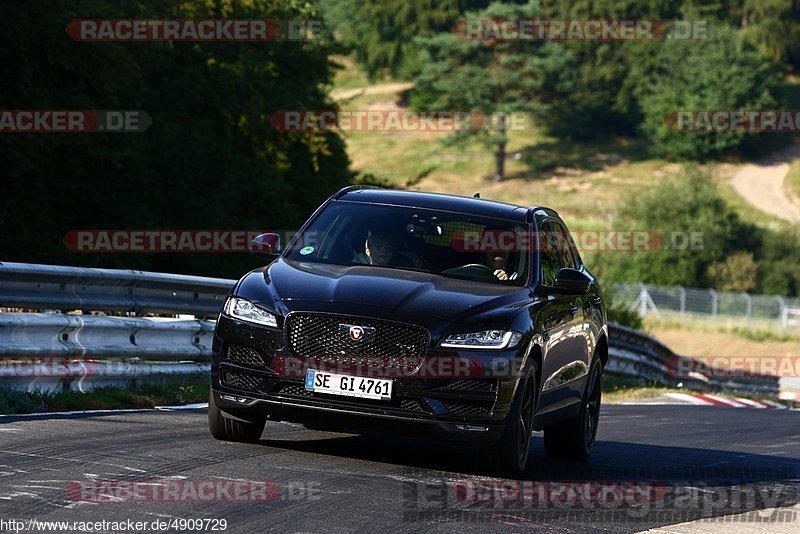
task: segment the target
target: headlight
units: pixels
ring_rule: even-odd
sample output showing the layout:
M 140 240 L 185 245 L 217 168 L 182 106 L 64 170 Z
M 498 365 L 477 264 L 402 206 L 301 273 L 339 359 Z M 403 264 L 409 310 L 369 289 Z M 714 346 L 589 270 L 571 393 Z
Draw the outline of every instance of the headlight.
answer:
M 451 348 L 490 349 L 497 349 L 512 348 L 516 346 L 522 338 L 522 334 L 513 331 L 501 330 L 485 330 L 477 332 L 465 334 L 454 334 L 450 335 L 441 343 L 440 347 Z
M 248 300 L 236 297 L 231 297 L 225 302 L 224 311 L 229 316 L 245 321 L 277 328 L 277 319 L 275 315 L 257 306 Z

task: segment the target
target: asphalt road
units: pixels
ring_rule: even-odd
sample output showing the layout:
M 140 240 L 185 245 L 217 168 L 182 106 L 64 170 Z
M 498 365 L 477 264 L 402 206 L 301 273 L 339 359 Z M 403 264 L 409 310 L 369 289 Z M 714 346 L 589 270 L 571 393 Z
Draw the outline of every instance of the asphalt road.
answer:
M 139 412 L 26 419 L 0 419 L 0 532 L 4 520 L 81 521 L 170 521 L 174 519 L 226 519 L 228 532 L 503 532 L 520 530 L 541 532 L 638 531 L 710 516 L 749 512 L 770 524 L 800 519 L 762 511 L 800 503 L 800 412 L 691 406 L 615 406 L 604 406 L 596 449 L 588 463 L 579 465 L 546 460 L 540 433 L 533 439 L 532 464 L 523 482 L 505 483 L 486 474 L 478 454 L 450 450 L 442 444 L 376 435 L 357 435 L 316 432 L 286 423 L 268 423 L 261 443 L 252 445 L 213 441 L 207 432 L 205 411 Z M 139 483 L 139 494 L 132 496 L 121 481 Z M 230 493 L 231 480 L 246 484 L 239 494 Z M 254 491 L 255 481 L 267 481 L 268 492 Z M 169 498 L 155 489 L 173 485 Z M 116 501 L 104 502 L 103 494 L 115 496 Z M 168 527 L 158 531 L 190 530 Z

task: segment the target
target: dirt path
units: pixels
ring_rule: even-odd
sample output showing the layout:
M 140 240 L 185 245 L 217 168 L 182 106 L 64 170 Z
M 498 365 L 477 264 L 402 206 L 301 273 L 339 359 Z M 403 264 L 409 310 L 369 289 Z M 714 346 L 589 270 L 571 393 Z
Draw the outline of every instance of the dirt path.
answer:
M 397 82 L 392 83 L 381 84 L 351 89 L 332 91 L 331 95 L 334 100 L 344 100 L 363 95 L 377 95 L 397 93 L 413 88 L 413 82 Z
M 732 183 L 736 191 L 744 198 L 759 209 L 765 212 L 789 222 L 800 223 L 800 206 L 787 197 L 784 187 L 784 180 L 789 170 L 790 163 L 795 159 L 800 158 L 800 144 L 794 144 L 779 151 L 762 161 L 745 165 L 734 177 Z

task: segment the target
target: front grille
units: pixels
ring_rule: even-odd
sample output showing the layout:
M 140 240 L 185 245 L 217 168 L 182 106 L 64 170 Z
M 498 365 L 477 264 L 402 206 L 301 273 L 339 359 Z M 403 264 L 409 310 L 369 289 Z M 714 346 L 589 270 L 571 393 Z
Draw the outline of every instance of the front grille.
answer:
M 411 399 L 402 399 L 400 402 L 400 408 L 404 410 L 412 411 L 417 412 L 430 412 L 421 406 L 419 401 Z
M 489 392 L 496 391 L 497 383 L 496 379 L 459 379 L 451 381 L 441 389 L 452 391 L 473 392 Z
M 306 390 L 303 386 L 291 384 L 285 384 L 279 389 L 278 393 L 283 395 L 298 396 L 308 397 L 312 396 L 312 392 Z
M 425 356 L 429 342 L 428 332 L 423 328 L 355 317 L 339 316 L 324 314 L 302 314 L 292 313 L 287 318 L 286 325 L 290 349 L 294 355 L 313 358 L 320 357 L 349 359 L 362 357 L 375 358 L 421 358 Z M 340 325 L 354 325 L 375 329 L 374 334 L 357 341 L 350 338 L 342 329 Z
M 222 376 L 222 383 L 227 386 L 242 389 L 253 390 L 257 390 L 262 383 L 262 379 L 260 377 L 246 373 L 233 372 L 229 371 L 223 371 Z
M 443 401 L 442 403 L 448 411 L 449 415 L 470 416 L 482 416 L 489 415 L 491 411 L 491 404 L 483 402 L 447 402 Z
M 237 362 L 242 363 L 259 366 L 265 366 L 264 360 L 258 351 L 252 348 L 235 345 L 228 346 L 227 355 L 227 359 Z

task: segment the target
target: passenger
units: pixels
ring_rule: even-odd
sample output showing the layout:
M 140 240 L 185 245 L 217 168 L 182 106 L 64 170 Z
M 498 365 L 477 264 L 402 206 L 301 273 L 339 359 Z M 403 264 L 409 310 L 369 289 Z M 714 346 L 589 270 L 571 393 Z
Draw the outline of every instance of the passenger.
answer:
M 517 272 L 508 273 L 511 269 L 508 265 L 509 251 L 486 251 L 485 255 L 488 266 L 493 270 L 493 274 L 500 280 L 515 280 L 519 276 Z

